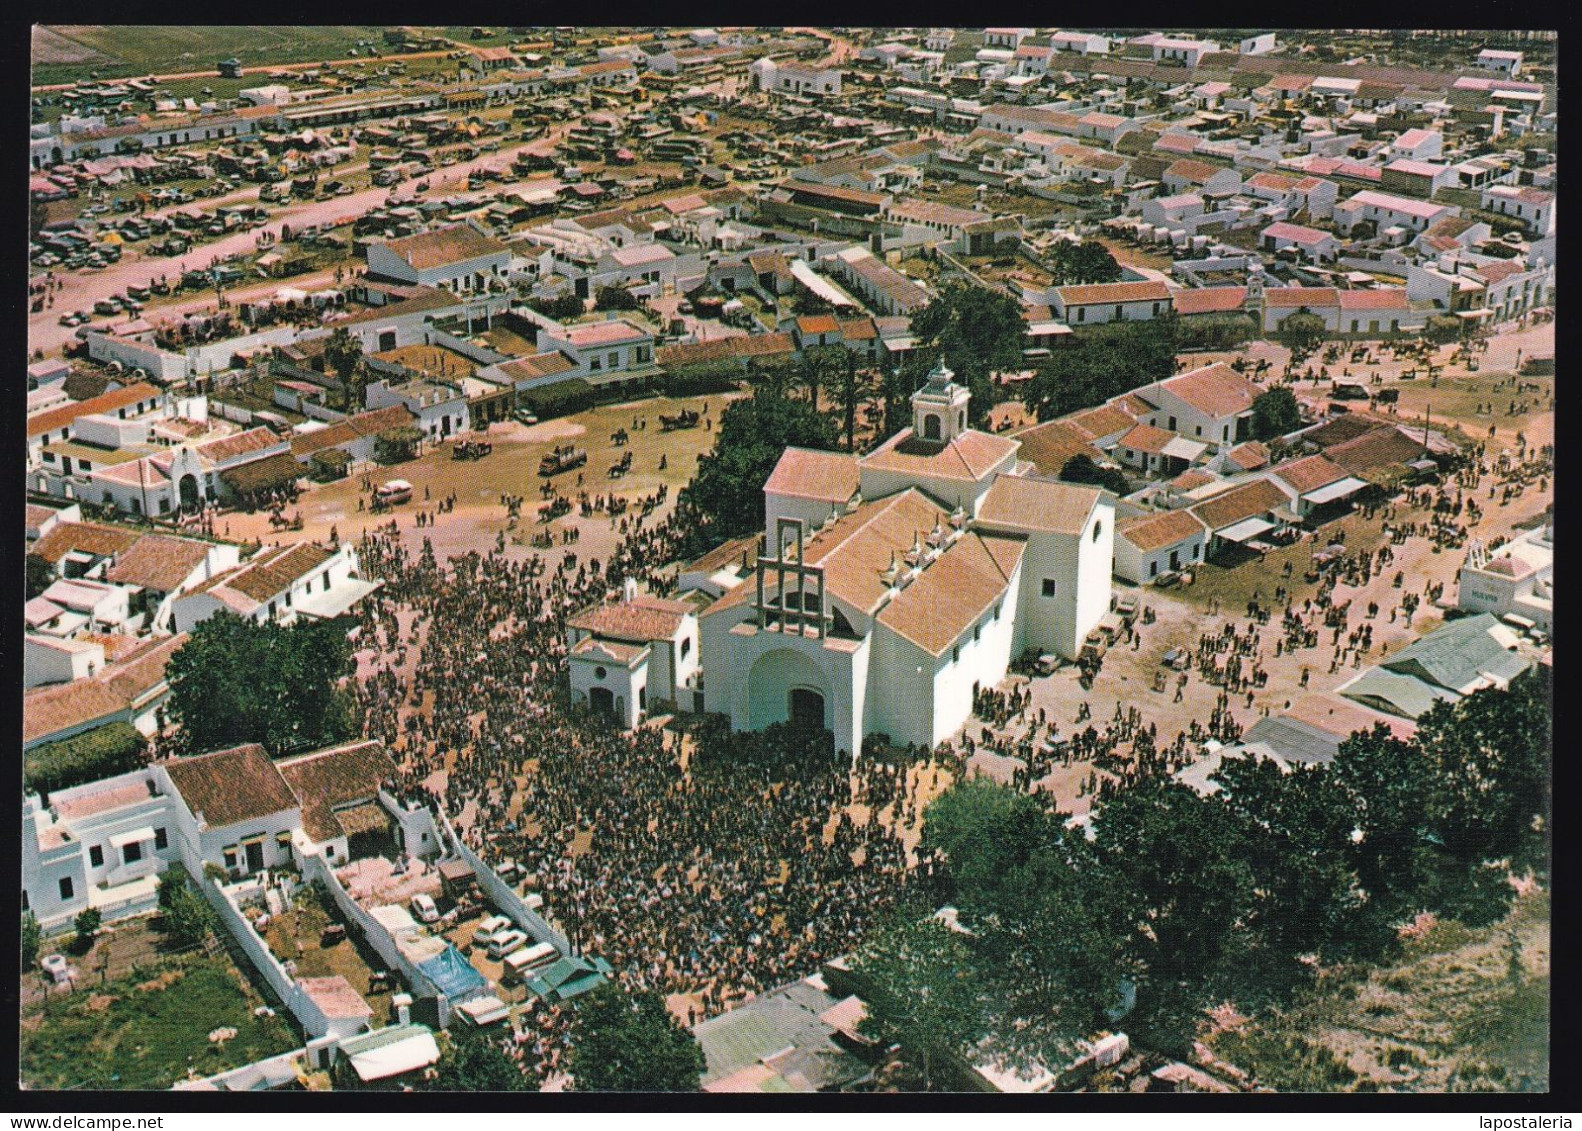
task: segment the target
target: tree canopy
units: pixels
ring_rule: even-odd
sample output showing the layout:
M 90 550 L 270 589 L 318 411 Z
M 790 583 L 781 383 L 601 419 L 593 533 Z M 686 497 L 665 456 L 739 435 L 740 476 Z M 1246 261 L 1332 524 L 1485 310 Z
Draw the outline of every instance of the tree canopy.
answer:
M 1054 286 L 1105 283 L 1119 281 L 1121 274 L 1121 267 L 1104 243 L 1093 240 L 1074 241 L 1058 239 L 1046 254 L 1045 259 L 1054 276 Z
M 1288 434 L 1301 426 L 1300 410 L 1294 394 L 1289 387 L 1279 386 L 1263 392 L 1254 399 L 1252 407 L 1252 432 L 1256 439 L 1267 440 Z
M 1383 959 L 1400 946 L 1399 927 L 1426 910 L 1476 926 L 1496 920 L 1512 900 L 1511 874 L 1547 875 L 1552 815 L 1552 674 L 1542 665 L 1513 680 L 1508 689 L 1489 688 L 1427 713 L 1411 741 L 1397 740 L 1383 724 L 1347 738 L 1332 763 L 1285 768 L 1256 757 L 1226 758 L 1209 779 L 1216 791 L 1204 795 L 1163 775 L 1162 763 L 1140 757 L 1146 775 L 1137 784 L 1097 801 L 1083 830 L 1035 796 L 983 781 L 959 782 L 928 805 L 919 852 L 932 862 L 936 899 L 953 904 L 967 933 L 954 934 L 916 914 L 911 924 L 874 933 L 853 963 L 877 984 L 870 1006 L 872 1032 L 902 1045 L 921 1069 L 968 1044 L 1018 1060 L 1048 1063 L 1118 1015 L 1134 992 L 1136 1013 L 1127 1023 L 1164 1049 L 1190 1045 L 1205 1009 L 1228 999 L 1243 1008 L 1282 1003 L 1315 976 L 1315 965 Z M 929 1045 L 923 1025 L 935 1026 L 942 1044 Z
M 1304 357 L 1316 350 L 1326 339 L 1326 329 L 1323 318 L 1309 312 L 1304 308 L 1286 318 L 1280 323 L 1275 335 L 1276 340 L 1290 350 L 1295 357 Z
M 577 1091 L 633 1091 L 692 1092 L 700 1089 L 700 1077 L 706 1066 L 704 1055 L 694 1036 L 670 1013 L 662 998 L 653 991 L 629 994 L 611 982 L 578 999 L 572 1024 L 569 1066 Z
M 490 1037 L 478 1029 L 464 1024 L 452 1026 L 447 1032 L 445 1045 L 433 1079 L 428 1082 L 426 1090 L 450 1092 L 476 1092 L 491 1093 L 532 1091 L 536 1089 L 515 1061 Z
M 995 401 L 991 373 L 1021 366 L 1027 329 L 1020 305 L 1007 295 L 980 286 L 953 282 L 946 284 L 936 298 L 912 317 L 911 329 L 920 347 L 915 351 L 925 357 L 930 368 L 940 354 L 962 384 L 972 391 L 968 417 L 976 424 L 985 420 Z
M 1099 486 L 1117 495 L 1126 495 L 1129 489 L 1124 473 L 1112 468 L 1103 468 L 1087 455 L 1080 453 L 1069 458 L 1062 467 L 1059 477 L 1061 481 Z
M 1174 318 L 1104 324 L 1081 331 L 1075 343 L 1057 349 L 1022 390 L 1026 406 L 1041 420 L 1048 420 L 1103 403 L 1116 396 L 1155 381 L 1163 380 L 1174 374 L 1176 349 Z
M 339 681 L 351 671 L 352 648 L 343 622 L 302 619 L 288 628 L 271 621 L 262 624 L 222 611 L 194 627 L 190 639 L 172 656 L 167 671 L 172 716 L 179 726 L 184 749 L 194 752 L 226 748 L 257 741 L 273 754 L 354 737 L 355 723 Z
M 732 402 L 720 416 L 717 439 L 713 451 L 700 457 L 696 476 L 680 494 L 677 504 L 687 506 L 693 526 L 682 554 L 700 553 L 723 541 L 761 528 L 763 521 L 763 486 L 787 446 L 835 451 L 837 444 L 835 421 L 829 415 L 817 413 L 808 401 L 783 395 L 761 385 L 752 397 Z

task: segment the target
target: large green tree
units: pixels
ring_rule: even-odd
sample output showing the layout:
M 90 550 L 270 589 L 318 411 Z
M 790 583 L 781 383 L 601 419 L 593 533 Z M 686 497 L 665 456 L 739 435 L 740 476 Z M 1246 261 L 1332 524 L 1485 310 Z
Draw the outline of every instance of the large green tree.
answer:
M 1171 376 L 1175 370 L 1176 344 L 1176 319 L 1160 319 L 1106 324 L 1082 330 L 1074 343 L 1057 348 L 1023 389 L 1024 403 L 1043 421 L 1103 403 L 1123 393 Z
M 24 556 L 26 598 L 30 600 L 38 596 L 56 580 L 56 573 L 50 563 L 36 554 L 29 553 Z
M 450 1092 L 492 1093 L 536 1091 L 519 1065 L 490 1037 L 476 1028 L 462 1024 L 451 1026 L 446 1035 L 446 1044 L 436 1068 L 436 1075 L 427 1085 L 427 1090 Z
M 831 451 L 837 448 L 835 423 L 829 416 L 817 413 L 808 401 L 782 396 L 760 386 L 753 397 L 733 402 L 721 413 L 714 451 L 700 457 L 697 474 L 681 494 L 681 501 L 692 508 L 697 522 L 682 553 L 700 552 L 723 541 L 761 528 L 763 520 L 763 485 L 788 445 Z
M 1121 274 L 1121 267 L 1104 243 L 1092 240 L 1075 241 L 1058 239 L 1047 254 L 1046 261 L 1054 276 L 1054 285 L 1096 284 L 1119 281 Z
M 1020 304 L 1007 295 L 980 286 L 953 282 L 946 284 L 936 298 L 912 317 L 911 330 L 930 364 L 941 355 L 960 381 L 973 392 L 968 414 L 974 425 L 983 422 L 995 402 L 991 376 L 995 371 L 1017 368 L 1022 362 L 1027 330 Z
M 1294 394 L 1287 386 L 1280 386 L 1261 393 L 1254 399 L 1252 407 L 1252 432 L 1256 439 L 1267 440 L 1288 434 L 1301 426 L 1300 410 Z
M 1062 467 L 1059 477 L 1061 481 L 1099 486 L 1118 495 L 1126 495 L 1129 488 L 1124 474 L 1117 469 L 1100 467 L 1090 456 L 1079 453 L 1069 458 Z
M 866 1012 L 858 1030 L 886 1047 L 898 1045 L 907 1064 L 918 1072 L 923 1090 L 934 1088 L 938 1072 L 954 1058 L 966 1056 L 989 1032 L 990 999 L 967 938 L 934 918 L 904 915 L 869 938 L 852 958 L 852 971 L 861 981 Z
M 672 1015 L 657 992 L 628 994 L 611 982 L 578 1000 L 572 1025 L 569 1067 L 577 1091 L 636 1091 L 687 1092 L 700 1090 L 700 1077 L 707 1063 L 695 1037 Z
M 1323 344 L 1327 333 L 1323 319 L 1304 308 L 1282 320 L 1275 334 L 1276 340 L 1290 350 L 1295 358 L 1306 357 Z
M 288 628 L 271 621 L 260 624 L 223 611 L 196 625 L 189 640 L 172 656 L 167 671 L 172 716 L 179 726 L 183 748 L 194 753 L 256 741 L 277 754 L 312 745 L 338 741 L 355 735 L 355 724 L 346 694 L 338 684 L 351 671 L 351 648 L 343 622 L 303 619 Z

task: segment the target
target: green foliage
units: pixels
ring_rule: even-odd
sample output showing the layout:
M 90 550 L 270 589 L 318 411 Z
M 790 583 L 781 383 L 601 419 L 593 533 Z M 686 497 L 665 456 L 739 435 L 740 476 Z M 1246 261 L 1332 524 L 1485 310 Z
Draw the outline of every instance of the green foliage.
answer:
M 1102 468 L 1088 456 L 1079 453 L 1066 461 L 1061 470 L 1059 478 L 1066 482 L 1095 485 L 1118 495 L 1126 495 L 1129 489 L 1124 473 L 1112 468 Z
M 1181 316 L 1177 319 L 1178 335 L 1177 348 L 1181 350 L 1230 350 L 1253 340 L 1257 335 L 1257 325 L 1249 315 L 1230 313 L 1212 313 Z
M 636 296 L 623 286 L 605 285 L 598 288 L 595 295 L 595 309 L 601 311 L 629 311 L 638 309 L 640 304 Z
M 852 958 L 852 971 L 862 984 L 866 1014 L 859 1023 L 859 1030 L 885 1047 L 898 1044 L 907 1060 L 920 1071 L 925 1090 L 933 1086 L 935 1073 L 953 1057 L 963 1056 L 986 1034 L 989 1000 L 966 938 L 935 919 L 906 916 L 870 938 Z
M 777 395 L 767 388 L 759 387 L 752 398 L 732 402 L 720 416 L 714 452 L 700 456 L 697 474 L 679 497 L 696 510 L 697 522 L 684 553 L 700 552 L 723 541 L 761 528 L 763 517 L 763 486 L 787 445 L 833 451 L 837 445 L 834 420 L 815 411 L 809 402 Z
M 42 929 L 36 917 L 31 910 L 26 910 L 22 913 L 21 926 L 21 960 L 23 968 L 31 968 L 37 960 L 42 941 Z
M 578 318 L 585 313 L 585 301 L 569 290 L 550 298 L 538 298 L 531 301 L 528 305 L 540 314 L 558 321 L 565 321 Z
M 520 1067 L 498 1044 L 478 1029 L 464 1025 L 453 1025 L 447 1033 L 444 1051 L 436 1067 L 436 1076 L 424 1086 L 429 1091 L 490 1093 L 535 1091 Z
M 677 398 L 684 397 L 712 395 L 733 391 L 738 388 L 744 376 L 740 367 L 730 361 L 720 361 L 683 367 L 668 372 L 662 376 L 659 382 L 659 389 L 664 395 Z
M 1027 328 L 1020 305 L 1007 295 L 978 286 L 953 282 L 947 283 L 936 299 L 912 316 L 911 329 L 920 346 L 917 351 L 931 368 L 939 354 L 973 395 L 969 404 L 969 418 L 975 426 L 985 420 L 995 401 L 991 373 L 1021 366 Z
M 1267 440 L 1288 434 L 1301 426 L 1300 410 L 1294 394 L 1288 386 L 1278 386 L 1255 397 L 1252 407 L 1252 433 L 1256 439 Z
M 627 994 L 611 982 L 579 999 L 572 1025 L 569 1066 L 577 1091 L 629 1091 L 696 1092 L 706 1064 L 704 1055 L 694 1036 L 671 1014 L 657 992 Z
M 215 750 L 255 741 L 276 754 L 353 737 L 357 731 L 339 682 L 351 669 L 351 648 L 343 622 L 302 619 L 287 629 L 272 621 L 261 624 L 222 611 L 195 627 L 189 640 L 173 655 L 167 670 L 172 716 L 180 726 L 182 743 L 187 751 Z
M 791 310 L 794 315 L 805 316 L 830 313 L 834 307 L 825 299 L 804 287 L 798 287 L 791 300 Z
M 1465 332 L 1465 321 L 1449 315 L 1432 315 L 1427 321 L 1424 331 L 1424 337 L 1434 344 L 1449 344 L 1460 340 Z
M 160 910 L 159 929 L 174 947 L 195 946 L 205 941 L 219 926 L 216 913 L 192 885 L 184 871 L 178 868 L 170 868 L 160 875 L 157 892 L 158 905 Z
M 54 582 L 56 575 L 53 567 L 44 559 L 33 553 L 27 553 L 24 558 L 26 599 L 31 600 L 38 596 Z
M 1281 321 L 1275 334 L 1276 340 L 1290 350 L 1295 355 L 1305 357 L 1322 345 L 1327 335 L 1323 318 L 1303 308 Z
M 1054 274 L 1053 285 L 1072 285 L 1116 282 L 1121 278 L 1121 267 L 1105 245 L 1097 241 L 1077 241 L 1058 240 L 1045 256 L 1046 264 Z
M 116 721 L 72 737 L 38 747 L 24 756 L 24 787 L 46 797 L 52 792 L 138 769 L 146 764 L 147 739 L 129 723 Z
M 386 464 L 401 462 L 414 458 L 418 448 L 424 438 L 424 433 L 415 426 L 407 425 L 386 430 L 375 435 L 375 459 Z
M 334 481 L 345 477 L 352 462 L 351 457 L 344 451 L 338 448 L 327 448 L 312 454 L 310 461 L 312 477 L 316 480 L 322 482 Z
M 1170 377 L 1175 371 L 1177 319 L 1166 319 L 1113 323 L 1088 328 L 1079 334 L 1077 343 L 1057 349 L 1032 380 L 1024 384 L 1024 401 L 1040 420 L 1048 420 L 1103 403 L 1132 389 Z
M 102 924 L 102 913 L 96 908 L 86 908 L 75 917 L 74 924 L 75 936 L 69 946 L 70 952 L 78 956 L 86 955 L 91 948 Z

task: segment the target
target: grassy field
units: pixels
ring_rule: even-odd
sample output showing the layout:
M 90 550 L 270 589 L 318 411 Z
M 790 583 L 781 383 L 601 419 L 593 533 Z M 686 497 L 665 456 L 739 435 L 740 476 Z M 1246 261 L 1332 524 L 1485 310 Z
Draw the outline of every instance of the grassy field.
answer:
M 263 1002 L 223 950 L 211 957 L 199 952 L 155 961 L 127 975 L 24 1013 L 20 1025 L 20 1077 L 28 1087 L 43 1089 L 166 1089 L 193 1069 L 200 1075 L 209 1075 L 298 1047 L 299 1040 L 283 1014 L 258 1019 L 252 1011 Z M 237 1036 L 220 1044 L 209 1041 L 209 1033 L 223 1026 L 237 1029 Z
M 122 77 L 212 69 L 218 59 L 236 57 L 247 67 L 343 58 L 361 39 L 383 45 L 382 28 L 370 26 L 157 26 L 68 25 L 34 29 L 33 83 L 48 84 L 77 81 L 96 71 L 103 77 Z
M 1216 1054 L 1255 1074 L 1262 1083 L 1282 1091 L 1478 1091 L 1547 1090 L 1549 1077 L 1550 900 L 1546 892 L 1534 890 L 1518 899 L 1504 920 L 1474 931 L 1452 921 L 1433 923 L 1407 942 L 1399 961 L 1366 971 L 1344 971 L 1324 976 L 1312 992 L 1283 1013 L 1254 1019 L 1210 1038 Z

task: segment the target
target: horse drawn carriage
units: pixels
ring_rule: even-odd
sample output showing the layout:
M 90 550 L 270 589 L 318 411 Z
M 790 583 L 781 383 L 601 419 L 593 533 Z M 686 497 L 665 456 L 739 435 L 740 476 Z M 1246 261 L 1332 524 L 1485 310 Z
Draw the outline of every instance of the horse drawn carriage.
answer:
M 548 453 L 542 457 L 539 468 L 539 476 L 550 477 L 583 466 L 588 462 L 587 450 L 568 445 L 557 445 Z
M 470 461 L 480 459 L 492 453 L 492 443 L 488 441 L 477 441 L 469 440 L 457 443 L 452 449 L 452 458 L 456 460 Z
M 662 431 L 666 432 L 694 428 L 701 422 L 701 414 L 695 410 L 684 410 L 678 415 L 659 414 Z

